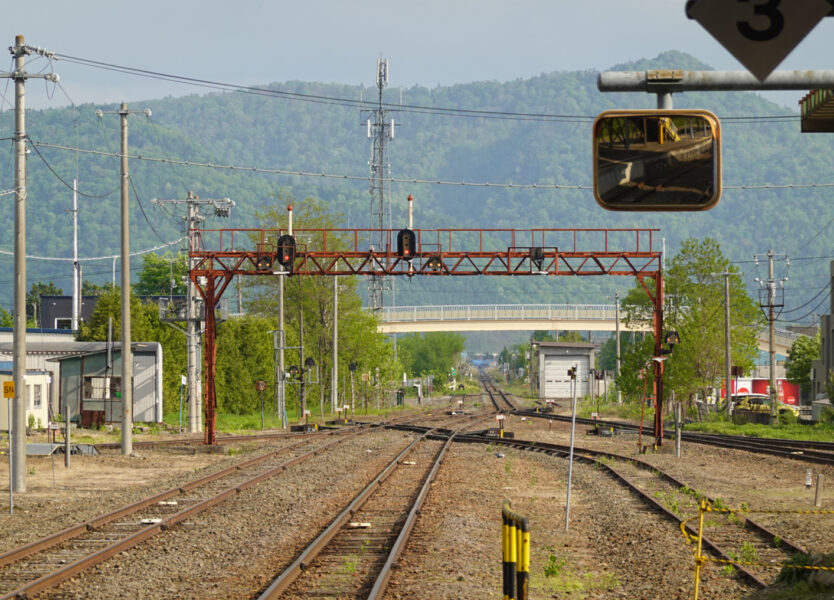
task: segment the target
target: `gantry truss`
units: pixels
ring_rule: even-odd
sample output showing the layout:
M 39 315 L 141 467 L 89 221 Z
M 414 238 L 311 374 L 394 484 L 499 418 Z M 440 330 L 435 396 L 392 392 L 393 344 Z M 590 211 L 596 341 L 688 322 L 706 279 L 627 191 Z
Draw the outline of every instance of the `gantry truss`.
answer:
M 191 278 L 205 303 L 205 443 L 215 444 L 216 402 L 215 379 L 216 351 L 216 329 L 215 310 L 225 290 L 235 276 L 520 276 L 630 276 L 638 279 L 652 301 L 655 357 L 663 356 L 663 293 L 660 251 L 654 250 L 658 229 L 415 229 L 416 248 L 410 261 L 397 254 L 397 230 L 351 229 L 296 229 L 291 231 L 283 229 L 191 229 L 190 236 Z M 657 445 L 662 439 L 662 360 L 655 360 L 654 365 L 656 408 L 654 430 Z M 285 234 L 292 235 L 296 243 L 292 264 L 283 267 L 278 259 L 278 239 Z M 384 249 L 371 248 L 370 239 L 385 239 Z

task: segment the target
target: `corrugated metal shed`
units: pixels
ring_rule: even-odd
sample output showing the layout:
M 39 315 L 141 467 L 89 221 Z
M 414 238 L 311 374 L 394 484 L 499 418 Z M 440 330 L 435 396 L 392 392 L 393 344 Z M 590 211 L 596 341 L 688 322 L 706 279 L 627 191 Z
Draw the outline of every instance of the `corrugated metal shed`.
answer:
M 73 354 L 57 356 L 50 361 L 60 365 L 59 401 L 62 410 L 69 405 L 73 420 L 80 419 L 81 425 L 90 425 L 107 422 L 119 422 L 122 416 L 121 399 L 121 355 L 119 342 L 113 345 L 111 365 L 107 365 L 107 344 L 103 342 L 79 342 Z M 133 414 L 135 422 L 161 422 L 163 416 L 162 393 L 162 349 L 160 344 L 155 342 L 139 342 L 131 344 L 133 355 Z

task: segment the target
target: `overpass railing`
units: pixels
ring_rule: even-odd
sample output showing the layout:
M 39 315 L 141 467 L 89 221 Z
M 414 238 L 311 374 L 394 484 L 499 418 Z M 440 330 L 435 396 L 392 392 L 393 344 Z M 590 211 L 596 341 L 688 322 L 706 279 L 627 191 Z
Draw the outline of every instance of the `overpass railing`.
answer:
M 490 321 L 515 320 L 613 320 L 616 315 L 616 307 L 612 304 L 590 304 L 582 305 L 560 304 L 497 304 L 495 305 L 454 305 L 385 307 L 380 311 L 379 318 L 383 322 L 454 321 L 483 320 Z

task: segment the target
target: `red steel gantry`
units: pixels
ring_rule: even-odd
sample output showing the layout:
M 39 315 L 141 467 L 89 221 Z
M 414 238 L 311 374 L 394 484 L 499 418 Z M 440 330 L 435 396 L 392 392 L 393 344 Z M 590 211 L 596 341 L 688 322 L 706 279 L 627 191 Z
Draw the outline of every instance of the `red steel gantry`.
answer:
M 654 358 L 663 356 L 663 294 L 661 252 L 653 250 L 656 229 L 414 229 L 417 248 L 409 260 L 396 253 L 398 230 L 342 229 L 222 229 L 211 230 L 194 228 L 189 233 L 190 277 L 205 303 L 205 444 L 214 445 L 217 401 L 215 388 L 216 346 L 216 306 L 234 276 L 241 275 L 343 276 L 348 275 L 371 276 L 593 276 L 608 275 L 637 277 L 650 299 L 653 307 Z M 653 360 L 655 401 L 654 442 L 659 445 L 662 439 L 663 367 L 661 360 Z M 278 238 L 291 233 L 296 243 L 291 269 L 282 267 L 278 259 Z M 370 248 L 368 239 L 386 239 L 384 250 Z

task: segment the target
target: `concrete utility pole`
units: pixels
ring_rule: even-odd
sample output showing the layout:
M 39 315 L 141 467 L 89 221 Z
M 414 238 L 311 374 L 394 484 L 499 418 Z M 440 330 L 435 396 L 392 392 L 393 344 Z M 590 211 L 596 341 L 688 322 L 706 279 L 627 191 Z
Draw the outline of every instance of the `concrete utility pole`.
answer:
M 73 286 L 72 309 L 72 316 L 71 327 L 72 331 L 78 331 L 80 318 L 81 294 L 81 267 L 78 258 L 78 214 L 77 191 L 77 179 L 73 179 L 73 207 L 72 211 L 73 223 Z
M 186 328 L 187 360 L 189 433 L 202 432 L 202 397 L 200 347 L 201 349 L 201 329 L 200 300 L 191 277 L 186 278 Z M 187 214 L 185 220 L 189 251 L 199 249 L 201 241 L 198 234 L 193 232 L 197 231 L 199 224 L 206 219 L 199 211 L 200 207 L 210 205 L 214 207 L 214 215 L 220 217 L 229 217 L 231 208 L 236 204 L 230 198 L 212 199 L 202 199 L 189 190 L 185 200 L 178 199 L 166 200 L 152 199 L 151 203 L 176 205 L 184 203 L 187 207 Z M 189 255 L 188 264 L 189 273 L 193 268 L 194 262 Z
M 25 381 L 27 353 L 26 346 L 26 296 L 27 292 L 26 263 L 26 145 L 27 137 L 25 123 L 25 81 L 29 78 L 40 78 L 58 82 L 57 74 L 27 74 L 25 70 L 25 57 L 32 52 L 51 59 L 54 54 L 43 49 L 24 45 L 24 36 L 17 35 L 13 46 L 9 48 L 15 62 L 14 71 L 10 73 L 0 73 L 0 78 L 13 79 L 15 83 L 15 129 L 14 133 L 15 171 L 14 274 L 13 353 L 13 380 L 15 388 L 12 413 L 9 424 L 10 442 L 10 453 L 14 458 L 10 472 L 10 495 L 16 492 L 26 492 L 26 425 L 27 389 Z
M 757 266 L 760 257 L 766 257 L 768 261 L 768 277 L 765 282 L 756 277 L 755 280 L 765 289 L 760 289 L 759 304 L 762 310 L 767 309 L 765 315 L 768 320 L 769 328 L 769 379 L 771 407 L 770 414 L 773 423 L 778 421 L 777 400 L 775 345 L 774 347 L 776 309 L 784 306 L 783 294 L 777 299 L 777 290 L 783 290 L 782 285 L 787 277 L 781 279 L 777 281 L 774 275 L 774 259 L 784 259 L 787 267 L 790 263 L 786 254 L 777 255 L 770 249 L 766 255 L 754 254 L 754 260 Z M 766 292 L 766 301 L 762 301 L 762 292 Z
M 121 349 L 121 360 L 122 364 L 121 377 L 122 413 L 122 455 L 132 455 L 133 447 L 132 433 L 133 423 L 133 364 L 131 342 L 130 287 L 130 243 L 129 220 L 129 172 L 128 149 L 128 115 L 140 113 L 149 117 L 152 112 L 148 109 L 141 111 L 129 111 L 126 103 L 122 102 L 118 111 L 96 111 L 96 115 L 100 118 L 105 114 L 118 114 L 120 118 L 121 144 L 121 328 L 122 332 Z

